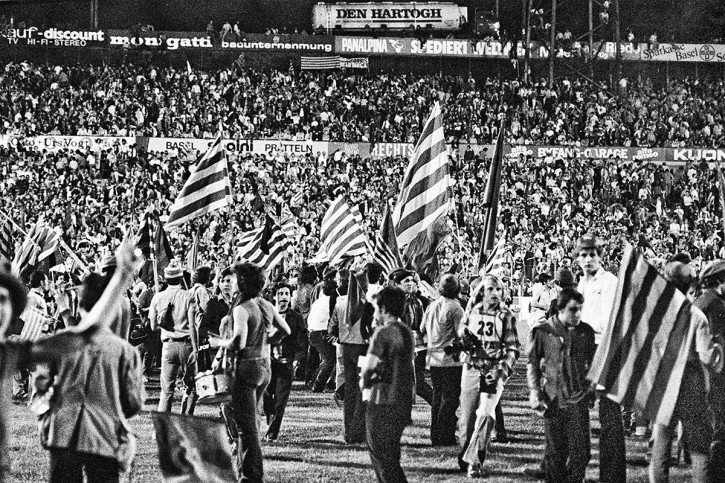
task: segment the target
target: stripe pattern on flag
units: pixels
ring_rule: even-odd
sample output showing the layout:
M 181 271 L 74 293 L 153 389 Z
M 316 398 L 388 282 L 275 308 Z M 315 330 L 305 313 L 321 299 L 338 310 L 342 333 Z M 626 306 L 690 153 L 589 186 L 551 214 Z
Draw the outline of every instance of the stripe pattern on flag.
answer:
M 244 261 L 252 263 L 259 266 L 268 271 L 274 268 L 283 258 L 286 251 L 290 245 L 290 242 L 278 225 L 273 222 L 268 216 L 264 226 L 249 232 L 244 235 L 238 240 L 237 261 Z M 266 254 L 264 249 L 265 245 L 267 247 Z
M 301 56 L 301 70 L 318 70 L 337 69 L 340 65 L 340 56 Z
M 505 256 L 506 234 L 505 231 L 489 255 L 485 265 L 485 273 L 486 273 L 498 276 L 503 274 L 506 270 L 503 264 L 507 261 Z
M 375 243 L 373 249 L 373 260 L 383 267 L 384 276 L 386 277 L 395 269 L 403 266 L 396 239 L 389 208 L 390 207 L 386 206 L 380 228 L 375 237 Z
M 627 245 L 622 261 L 617 292 L 608 327 L 595 355 L 587 378 L 603 387 L 608 397 L 614 401 L 647 416 L 651 420 L 667 425 L 670 421 L 677 398 L 673 396 L 679 393 L 682 377 L 694 334 L 690 324 L 692 307 L 685 295 L 664 279 L 631 245 Z
M 191 246 L 187 255 L 187 269 L 190 273 L 194 273 L 196 271 L 198 263 L 198 257 L 200 240 L 199 239 L 199 233 L 198 231 L 194 233 L 193 240 Z
M 320 253 L 324 252 L 330 263 L 334 264 L 340 261 L 345 257 L 352 257 L 365 254 L 367 250 L 366 239 L 361 224 L 361 216 L 358 207 L 351 208 L 341 195 L 332 204 L 326 212 L 323 218 L 320 237 L 321 242 Z
M 223 208 L 231 203 L 231 192 L 227 164 L 224 154 L 220 135 L 218 135 L 209 148 L 200 159 L 196 167 L 189 177 L 176 200 L 172 206 L 166 226 L 167 230 L 182 224 L 198 216 Z
M 37 341 L 43 333 L 43 330 L 47 320 L 47 317 L 39 310 L 33 307 L 26 307 L 20 317 L 24 324 L 19 336 L 20 340 L 33 342 Z
M 429 118 L 425 124 L 400 186 L 400 194 L 393 215 L 399 247 L 405 247 L 419 234 L 426 231 L 433 222 L 448 211 L 450 196 L 450 179 L 448 167 L 448 158 L 444 135 L 442 114 L 440 104 L 436 102 Z
M 13 253 L 13 242 L 12 237 L 13 229 L 12 225 L 9 220 L 0 225 L 0 257 L 3 257 L 7 260 L 11 260 Z

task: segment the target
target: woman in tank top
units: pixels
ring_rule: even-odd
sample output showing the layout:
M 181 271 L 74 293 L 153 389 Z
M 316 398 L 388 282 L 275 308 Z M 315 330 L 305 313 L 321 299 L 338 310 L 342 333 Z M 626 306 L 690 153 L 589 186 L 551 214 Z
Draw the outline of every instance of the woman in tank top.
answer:
M 263 482 L 263 461 L 260 442 L 257 408 L 271 377 L 270 346 L 271 339 L 282 338 L 290 334 L 290 328 L 284 320 L 277 312 L 273 305 L 260 297 L 266 282 L 265 272 L 259 267 L 250 263 L 242 263 L 235 266 L 236 279 L 238 296 L 231 310 L 232 326 L 232 334 L 229 339 L 209 338 L 210 346 L 223 348 L 235 354 L 235 369 L 232 393 L 232 413 L 239 435 L 237 443 L 237 472 L 240 481 Z M 273 327 L 272 335 L 267 337 Z

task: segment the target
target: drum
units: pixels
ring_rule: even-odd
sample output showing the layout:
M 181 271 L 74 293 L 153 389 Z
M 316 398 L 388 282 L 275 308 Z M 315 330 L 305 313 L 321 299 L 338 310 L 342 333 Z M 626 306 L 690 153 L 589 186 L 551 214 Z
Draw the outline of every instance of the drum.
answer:
M 195 379 L 196 390 L 198 397 L 197 404 L 217 404 L 231 401 L 232 381 L 230 374 L 224 373 L 214 373 L 211 371 L 206 371 L 197 375 Z

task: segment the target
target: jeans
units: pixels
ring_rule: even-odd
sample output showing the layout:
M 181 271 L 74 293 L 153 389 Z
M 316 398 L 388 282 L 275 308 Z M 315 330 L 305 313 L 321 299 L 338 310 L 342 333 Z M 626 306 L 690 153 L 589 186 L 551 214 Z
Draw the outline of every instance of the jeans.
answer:
M 115 483 L 120 481 L 120 467 L 118 461 L 112 458 L 84 453 L 66 449 L 50 449 L 50 466 L 49 483 L 71 483 L 83 481 L 83 471 L 85 470 L 86 478 L 88 483 Z
M 163 343 L 162 351 L 161 370 L 161 391 L 158 408 L 158 412 L 167 412 L 171 411 L 176 383 L 176 378 L 181 370 L 183 375 L 186 369 L 188 358 L 192 351 L 192 346 L 190 341 L 178 341 L 170 340 Z
M 711 450 L 712 454 L 709 464 L 709 469 L 711 481 L 717 481 L 725 472 L 725 376 L 721 374 L 711 376 L 711 387 L 709 396 L 710 406 L 714 414 L 714 418 L 715 422 Z
M 158 333 L 154 332 L 147 336 L 143 342 L 137 346 L 141 359 L 143 362 L 143 374 L 148 377 L 151 375 L 153 369 L 154 363 L 158 363 L 160 360 L 158 356 L 160 342 Z
M 268 423 L 267 434 L 268 438 L 277 439 L 282 421 L 285 412 L 291 389 L 293 380 L 293 363 L 284 363 L 274 360 L 271 363 L 271 379 L 264 393 L 263 401 L 264 411 Z
M 464 364 L 461 385 L 461 418 L 459 422 L 459 442 L 461 449 L 459 459 L 468 464 L 484 464 L 494 423 L 495 409 L 501 397 L 504 385 L 502 380 L 498 381 L 496 392 L 492 394 L 480 392 L 480 383 L 481 373 L 476 369 Z
M 232 391 L 232 403 L 231 408 L 238 433 L 237 470 L 240 482 L 263 482 L 263 459 L 260 442 L 258 409 L 265 390 L 271 378 L 270 360 L 266 358 L 237 360 L 235 378 Z
M 411 410 L 409 406 L 401 407 L 397 405 L 386 406 L 373 404 L 367 404 L 365 417 L 366 425 L 366 438 L 371 460 L 378 482 L 385 483 L 406 483 L 407 480 L 400 464 L 400 441 L 405 427 L 410 417 Z
M 325 388 L 334 372 L 336 360 L 336 351 L 335 346 L 326 339 L 327 331 L 312 331 L 310 334 L 310 344 L 316 349 L 320 356 L 321 360 L 319 368 L 316 376 L 313 380 L 313 390 L 321 392 Z
M 416 394 L 429 404 L 432 404 L 433 396 L 433 391 L 430 385 L 429 386 L 425 380 L 426 355 L 428 351 L 422 350 L 415 353 L 414 366 L 415 372 Z
M 335 391 L 344 391 L 345 380 L 345 372 L 344 359 L 342 347 L 342 344 L 335 344 L 336 355 L 335 374 L 336 372 L 335 381 Z
M 588 403 L 586 399 L 574 405 L 561 408 L 554 402 L 546 411 L 544 415 L 544 425 L 546 442 L 545 451 L 545 463 L 546 481 L 552 483 L 565 482 L 578 483 L 584 481 L 587 466 L 591 457 L 590 444 L 590 430 Z
M 462 366 L 440 367 L 430 367 L 432 385 L 431 424 L 430 434 L 432 446 L 447 445 L 456 445 L 455 435 L 457 422 L 456 411 L 460 402 Z
M 345 378 L 344 382 L 345 386 L 345 392 L 343 412 L 344 420 L 344 440 L 348 443 L 356 443 L 365 441 L 365 404 L 362 399 L 362 393 L 359 387 L 358 357 L 367 355 L 367 345 L 349 344 L 340 344 L 342 355 Z
M 605 395 L 601 395 L 599 403 L 599 416 L 601 428 L 600 441 L 600 481 L 606 483 L 622 483 L 626 482 L 626 459 L 624 429 L 621 414 L 621 406 L 607 398 Z
M 707 463 L 710 456 L 710 449 L 713 433 L 713 420 L 709 406 L 703 369 L 700 363 L 687 363 L 683 376 L 680 390 L 669 426 L 654 423 L 652 454 L 649 471 L 650 482 L 667 482 L 669 477 L 669 466 L 672 442 L 676 433 L 677 419 L 682 420 L 685 443 L 691 454 L 692 465 L 691 472 L 692 482 L 708 482 Z

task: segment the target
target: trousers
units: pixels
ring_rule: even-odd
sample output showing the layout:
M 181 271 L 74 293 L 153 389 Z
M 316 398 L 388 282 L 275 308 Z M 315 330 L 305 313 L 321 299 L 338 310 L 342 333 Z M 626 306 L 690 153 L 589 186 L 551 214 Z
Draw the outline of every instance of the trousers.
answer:
M 271 378 L 264 393 L 263 400 L 263 406 L 268 425 L 267 430 L 267 437 L 271 439 L 276 439 L 278 435 L 289 398 L 293 380 L 293 362 L 283 363 L 276 360 L 272 360 L 271 365 Z
M 395 405 L 384 405 L 368 404 L 366 410 L 366 438 L 371 460 L 378 482 L 383 483 L 408 483 L 400 464 L 401 448 L 400 442 L 405 427 L 410 417 L 410 407 L 402 407 Z
M 430 434 L 432 446 L 449 445 L 456 445 L 455 435 L 457 422 L 456 411 L 460 402 L 462 366 L 438 367 L 432 366 L 430 370 L 432 385 L 431 424 Z
M 158 412 L 167 412 L 171 410 L 173 402 L 177 376 L 180 373 L 185 374 L 188 359 L 192 351 L 192 346 L 190 341 L 177 341 L 171 340 L 163 343 L 161 365 L 161 391 L 158 408 Z
M 86 480 L 89 483 L 117 483 L 120 479 L 120 467 L 118 461 L 112 458 L 89 454 L 66 449 L 50 449 L 50 468 L 49 483 L 71 483 L 83 481 L 83 473 L 85 470 Z
M 475 368 L 464 365 L 462 373 L 460 402 L 461 406 L 461 417 L 459 421 L 459 442 L 461 449 L 459 459 L 469 464 L 484 464 L 494 423 L 495 410 L 503 391 L 504 384 L 502 380 L 498 380 L 497 391 L 492 394 L 480 392 L 480 383 L 481 373 Z
M 362 399 L 362 393 L 359 387 L 359 381 L 358 358 L 367 354 L 367 345 L 351 344 L 340 344 L 344 373 L 344 377 L 345 393 L 343 411 L 344 425 L 344 438 L 347 443 L 356 443 L 365 441 L 365 404 Z
M 586 399 L 576 404 L 560 408 L 554 401 L 544 414 L 545 448 L 544 466 L 546 474 L 546 481 L 552 483 L 566 482 L 579 483 L 584 481 L 587 466 L 591 457 L 590 430 L 588 404 Z

